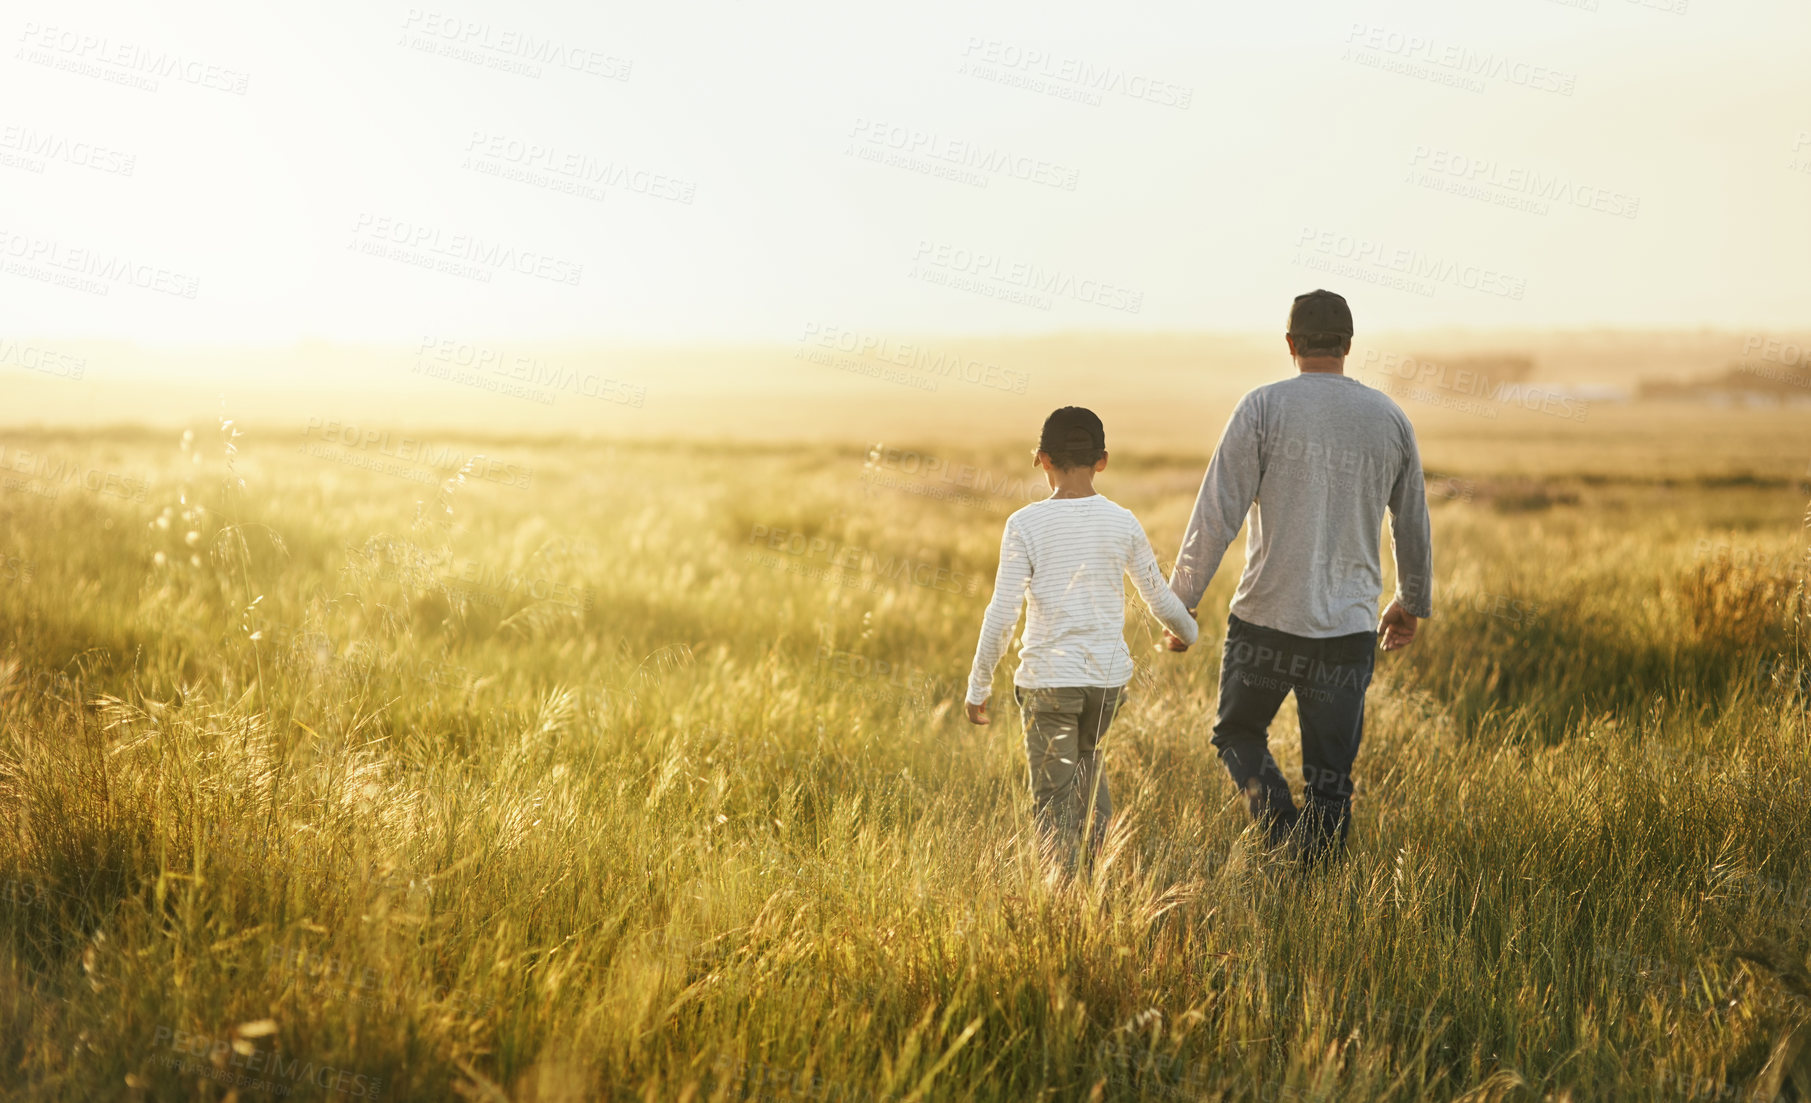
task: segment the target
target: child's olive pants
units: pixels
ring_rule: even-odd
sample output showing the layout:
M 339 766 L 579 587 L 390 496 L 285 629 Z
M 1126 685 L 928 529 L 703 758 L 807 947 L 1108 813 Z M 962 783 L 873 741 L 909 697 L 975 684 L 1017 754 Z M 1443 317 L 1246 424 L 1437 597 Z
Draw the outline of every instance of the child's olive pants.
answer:
M 1102 773 L 1099 745 L 1124 697 L 1124 687 L 1059 687 L 1014 690 L 1021 709 L 1035 819 L 1044 856 L 1072 872 L 1085 841 L 1089 857 L 1099 848 L 1112 809 L 1107 783 Z

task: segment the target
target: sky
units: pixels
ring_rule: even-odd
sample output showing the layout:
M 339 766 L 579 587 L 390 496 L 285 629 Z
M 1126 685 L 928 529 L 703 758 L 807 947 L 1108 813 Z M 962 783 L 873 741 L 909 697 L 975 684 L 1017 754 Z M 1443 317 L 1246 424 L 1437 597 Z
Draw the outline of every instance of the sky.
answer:
M 1795 0 L 1375 0 L 1363 3 L 593 4 L 538 2 L 103 3 L 21 0 L 0 24 L 0 336 L 209 343 L 445 339 L 795 342 L 812 333 L 857 343 L 906 333 L 1027 334 L 1074 331 L 1279 331 L 1290 296 L 1321 285 L 1348 295 L 1362 331 L 1441 326 L 1802 326 L 1811 290 L 1811 70 L 1811 7 Z

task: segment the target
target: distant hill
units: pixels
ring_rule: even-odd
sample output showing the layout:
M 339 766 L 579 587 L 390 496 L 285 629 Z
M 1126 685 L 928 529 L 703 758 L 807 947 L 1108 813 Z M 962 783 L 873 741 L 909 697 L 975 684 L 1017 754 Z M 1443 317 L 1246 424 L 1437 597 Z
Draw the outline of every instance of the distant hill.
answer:
M 1811 370 L 1802 365 L 1789 366 L 1779 361 L 1750 360 L 1731 366 L 1720 372 L 1689 380 L 1659 379 L 1643 380 L 1638 391 L 1638 398 L 1657 400 L 1760 399 L 1775 402 L 1811 402 Z
M 763 344 L 660 346 L 428 337 L 403 345 L 344 345 L 321 341 L 262 347 L 141 347 L 119 343 L 0 340 L 0 378 L 9 393 L 0 424 L 184 426 L 222 415 L 281 432 L 339 419 L 393 430 L 450 425 L 513 433 L 745 440 L 1022 439 L 1051 407 L 1067 404 L 1091 405 L 1122 438 L 1195 449 L 1212 447 L 1232 402 L 1248 389 L 1292 372 L 1281 333 L 1057 334 L 1030 338 L 866 333 L 806 325 L 791 339 Z M 1774 336 L 1708 330 L 1426 331 L 1369 334 L 1360 329 L 1348 368 L 1373 386 L 1404 365 L 1441 392 L 1500 404 L 1501 389 L 1545 388 L 1556 393 L 1651 384 L 1656 395 L 1729 384 L 1732 362 L 1752 352 L 1742 384 L 1783 394 L 1799 384 L 1768 378 L 1758 370 L 1783 367 L 1760 359 L 1768 350 L 1797 349 Z

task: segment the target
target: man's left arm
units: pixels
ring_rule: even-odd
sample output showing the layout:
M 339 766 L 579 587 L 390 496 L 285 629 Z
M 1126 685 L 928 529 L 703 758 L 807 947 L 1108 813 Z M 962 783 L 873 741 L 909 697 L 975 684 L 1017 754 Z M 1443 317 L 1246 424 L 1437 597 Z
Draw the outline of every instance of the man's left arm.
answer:
M 1414 618 L 1424 619 L 1432 616 L 1433 567 L 1430 523 L 1422 468 L 1413 428 L 1404 421 L 1405 458 L 1391 491 L 1388 504 L 1391 516 L 1391 537 L 1396 570 L 1396 591 L 1393 603 Z
M 1242 525 L 1258 491 L 1260 476 L 1259 431 L 1260 414 L 1255 400 L 1249 394 L 1237 405 L 1208 466 L 1170 580 L 1170 589 L 1193 615 L 1225 552 Z

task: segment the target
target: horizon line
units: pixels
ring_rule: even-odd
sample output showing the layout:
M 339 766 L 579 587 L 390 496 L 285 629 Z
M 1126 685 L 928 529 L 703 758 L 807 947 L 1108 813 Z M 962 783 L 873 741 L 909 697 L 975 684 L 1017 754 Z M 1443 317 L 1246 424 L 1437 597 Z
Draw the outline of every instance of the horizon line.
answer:
M 425 334 L 418 338 L 390 337 L 361 338 L 315 335 L 281 338 L 211 340 L 199 337 L 170 339 L 92 335 L 38 334 L 0 337 L 0 341 L 122 346 L 147 349 L 293 349 L 307 347 L 369 348 L 412 347 L 427 338 L 537 345 L 581 345 L 660 349 L 693 349 L 789 346 L 804 338 L 768 336 L 664 338 L 597 335 L 510 335 L 490 333 Z M 1539 325 L 1457 324 L 1382 328 L 1354 335 L 1354 340 L 1397 335 L 1579 336 L 1593 334 L 1687 334 L 1696 335 L 1811 332 L 1810 321 L 1788 325 L 1718 323 L 1661 325 L 1606 323 Z M 1159 339 L 1276 339 L 1285 332 L 1281 326 L 1275 329 L 1243 329 L 1221 328 L 1128 330 L 1067 329 L 1026 332 L 1000 331 L 950 331 L 868 328 L 853 330 L 863 335 L 924 340 L 1034 341 L 1068 339 L 1148 340 Z

